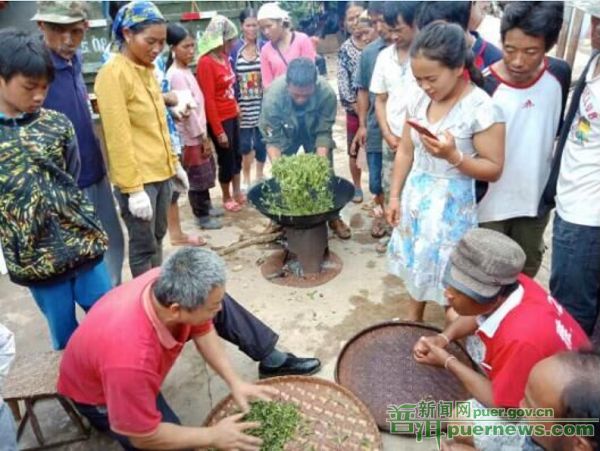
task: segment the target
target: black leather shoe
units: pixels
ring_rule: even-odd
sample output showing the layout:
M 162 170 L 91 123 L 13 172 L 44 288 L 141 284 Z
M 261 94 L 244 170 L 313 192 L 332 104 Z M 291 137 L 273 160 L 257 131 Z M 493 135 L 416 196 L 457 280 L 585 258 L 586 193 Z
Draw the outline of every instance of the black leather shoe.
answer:
M 316 358 L 299 358 L 290 353 L 287 353 L 287 357 L 283 364 L 277 367 L 268 367 L 260 363 L 259 366 L 259 378 L 261 379 L 278 376 L 293 375 L 311 375 L 320 370 L 321 366 L 320 360 Z

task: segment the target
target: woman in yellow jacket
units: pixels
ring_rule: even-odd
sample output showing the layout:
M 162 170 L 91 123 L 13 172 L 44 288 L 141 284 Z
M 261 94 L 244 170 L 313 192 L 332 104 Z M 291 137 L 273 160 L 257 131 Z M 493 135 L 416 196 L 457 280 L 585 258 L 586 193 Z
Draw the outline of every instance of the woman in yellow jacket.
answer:
M 160 89 L 154 75 L 153 62 L 162 50 L 166 39 L 166 21 L 153 3 L 145 1 L 136 1 L 123 6 L 119 11 L 113 24 L 113 36 L 120 51 L 101 68 L 96 78 L 95 89 L 105 138 L 110 176 L 129 236 L 129 263 L 133 277 L 161 264 L 162 256 L 162 242 L 167 230 L 167 213 L 173 190 L 185 191 L 189 186 L 187 177 L 172 148 L 165 116 L 165 106 Z

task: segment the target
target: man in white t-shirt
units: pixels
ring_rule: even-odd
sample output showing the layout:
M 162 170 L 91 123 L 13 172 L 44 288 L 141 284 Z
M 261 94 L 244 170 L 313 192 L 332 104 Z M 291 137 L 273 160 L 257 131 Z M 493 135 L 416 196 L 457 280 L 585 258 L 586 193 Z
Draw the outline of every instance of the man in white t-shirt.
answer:
M 401 139 L 407 107 L 412 98 L 410 92 L 418 87 L 411 70 L 410 64 L 409 49 L 416 31 L 414 21 L 418 8 L 418 2 L 384 2 L 384 25 L 388 30 L 392 44 L 381 51 L 377 57 L 369 89 L 371 93 L 375 94 L 375 113 L 382 136 L 382 183 L 383 193 L 386 199 L 389 195 L 390 181 L 394 158 Z M 377 248 L 384 251 L 386 242 Z
M 553 296 L 560 301 L 579 322 L 588 334 L 592 335 L 600 310 L 600 36 L 600 2 L 590 1 L 580 5 L 585 12 L 592 14 L 592 46 L 595 51 L 576 86 L 557 149 L 558 177 L 556 197 L 556 212 L 553 228 L 553 246 L 550 287 Z
M 567 98 L 571 75 L 570 67 L 565 61 L 545 56 L 556 42 L 562 25 L 563 7 L 561 3 L 547 2 L 516 2 L 507 4 L 502 18 L 501 29 L 503 59 L 485 69 L 485 90 L 491 95 L 494 102 L 502 111 L 506 121 L 506 151 L 503 173 L 498 181 L 490 183 L 478 207 L 478 218 L 481 226 L 501 232 L 516 241 L 525 251 L 527 258 L 523 272 L 530 277 L 534 277 L 540 268 L 544 250 L 543 234 L 549 218 L 549 213 L 538 215 L 538 206 L 550 174 L 555 138 L 558 132 Z

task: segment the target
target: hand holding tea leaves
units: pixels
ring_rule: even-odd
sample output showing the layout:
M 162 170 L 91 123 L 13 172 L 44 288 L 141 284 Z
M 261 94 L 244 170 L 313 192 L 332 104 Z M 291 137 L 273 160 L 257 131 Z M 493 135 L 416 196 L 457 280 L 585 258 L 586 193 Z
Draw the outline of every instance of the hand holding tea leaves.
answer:
M 260 422 L 254 421 L 243 421 L 245 413 L 239 413 L 225 418 L 209 429 L 210 438 L 209 440 L 213 447 L 210 449 L 227 450 L 260 451 L 263 440 L 258 437 L 247 434 L 245 431 L 249 430 L 253 430 L 261 426 Z
M 246 413 L 251 409 L 249 404 L 251 399 L 257 399 L 265 401 L 269 401 L 273 397 L 278 395 L 279 391 L 272 387 L 251 384 L 244 381 L 235 381 L 230 387 L 232 396 L 236 403 L 242 411 L 242 413 Z

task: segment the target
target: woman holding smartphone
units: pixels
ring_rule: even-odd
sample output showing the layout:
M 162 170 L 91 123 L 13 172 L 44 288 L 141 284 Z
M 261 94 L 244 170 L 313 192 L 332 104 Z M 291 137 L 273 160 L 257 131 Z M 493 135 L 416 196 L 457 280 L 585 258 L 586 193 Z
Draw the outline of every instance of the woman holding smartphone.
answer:
M 453 24 L 435 22 L 425 27 L 415 39 L 410 50 L 412 71 L 421 89 L 409 107 L 400 147 L 396 154 L 387 218 L 394 229 L 388 248 L 388 264 L 389 272 L 403 279 L 411 298 L 407 315 L 408 320 L 423 321 L 425 301 L 433 301 L 446 306 L 442 281 L 450 252 L 466 231 L 477 226 L 475 180 L 496 181 L 501 175 L 504 157 L 504 124 L 500 112 L 494 107 L 490 98 L 481 88 L 484 79 L 474 65 L 474 58 L 461 28 Z M 434 137 L 428 135 L 423 128 L 429 130 Z

